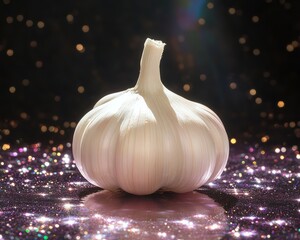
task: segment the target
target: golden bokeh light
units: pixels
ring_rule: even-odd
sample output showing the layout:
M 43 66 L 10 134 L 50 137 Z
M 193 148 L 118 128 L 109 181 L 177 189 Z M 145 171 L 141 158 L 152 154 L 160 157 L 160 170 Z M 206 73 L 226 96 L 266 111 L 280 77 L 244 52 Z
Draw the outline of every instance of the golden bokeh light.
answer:
M 262 103 L 262 99 L 259 97 L 258 96 L 255 100 L 256 105 L 257 104 L 261 104 Z
M 212 2 L 208 2 L 207 5 L 208 10 L 209 9 L 213 9 L 214 8 L 214 4 Z
M 12 56 L 14 55 L 14 50 L 10 49 L 9 48 L 6 52 L 7 56 L 11 57 Z
M 187 92 L 190 91 L 191 87 L 190 84 L 184 84 L 183 86 L 183 90 Z
M 76 50 L 81 53 L 83 53 L 85 50 L 84 46 L 80 43 L 79 42 L 76 46 Z
M 10 86 L 12 87 L 9 87 L 9 92 L 13 94 L 14 93 L 16 92 L 16 88 L 14 86 Z
M 284 101 L 279 101 L 278 100 L 277 105 L 279 108 L 283 108 L 285 105 Z
M 79 86 L 77 89 L 78 93 L 82 94 L 83 92 L 84 94 L 85 88 L 83 86 Z
M 82 31 L 85 33 L 89 32 L 90 29 L 88 25 L 83 25 L 82 27 Z
M 229 14 L 234 15 L 236 13 L 236 9 L 234 8 L 229 8 L 228 10 Z
M 251 96 L 255 96 L 257 92 L 256 91 L 255 89 L 250 89 L 249 93 L 250 93 Z

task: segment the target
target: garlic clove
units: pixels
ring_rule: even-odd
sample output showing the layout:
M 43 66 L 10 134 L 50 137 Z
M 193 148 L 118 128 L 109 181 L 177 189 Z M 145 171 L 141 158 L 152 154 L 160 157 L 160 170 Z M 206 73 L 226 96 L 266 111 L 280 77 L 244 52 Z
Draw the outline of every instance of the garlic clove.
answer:
M 181 149 L 177 149 L 177 155 L 181 155 L 180 159 L 178 159 L 177 165 L 181 163 L 180 171 L 178 174 L 180 180 L 175 179 L 174 184 L 176 184 L 170 191 L 183 192 L 191 191 L 204 184 L 212 174 L 215 164 L 215 155 L 214 151 L 209 151 L 214 144 L 212 137 L 210 135 L 205 122 L 190 108 L 190 104 L 188 105 L 180 97 L 168 91 L 169 99 L 172 99 L 171 103 L 171 107 L 174 111 L 176 115 L 177 123 L 175 127 L 178 131 L 179 135 Z
M 103 188 L 112 190 L 117 188 L 117 182 L 114 177 L 115 159 L 115 149 L 117 146 L 119 123 L 117 119 L 119 116 L 113 113 L 118 112 L 126 105 L 122 99 L 126 100 L 127 95 L 126 93 L 120 97 L 121 101 L 116 101 L 116 99 L 109 101 L 104 104 L 94 108 L 83 117 L 75 130 L 73 144 L 73 149 L 74 159 L 76 159 L 76 165 L 84 177 L 93 184 Z
M 175 105 L 174 108 L 175 111 L 181 114 L 186 109 L 191 109 L 192 112 L 188 114 L 186 118 L 188 119 L 195 113 L 199 117 L 198 121 L 203 121 L 206 125 L 210 136 L 215 136 L 213 137 L 214 143 L 210 146 L 215 146 L 216 157 L 215 166 L 213 172 L 207 182 L 211 182 L 221 175 L 226 165 L 229 154 L 229 146 L 228 137 L 221 121 L 217 115 L 213 111 L 207 107 L 201 104 L 194 102 L 188 100 L 168 90 L 169 98 L 173 102 L 186 103 L 182 110 L 179 109 L 175 110 Z M 178 116 L 179 119 L 183 117 Z
M 126 92 L 127 91 L 119 91 L 121 92 L 114 93 L 107 95 L 102 98 L 95 104 L 94 108 L 101 105 L 114 99 L 120 96 Z

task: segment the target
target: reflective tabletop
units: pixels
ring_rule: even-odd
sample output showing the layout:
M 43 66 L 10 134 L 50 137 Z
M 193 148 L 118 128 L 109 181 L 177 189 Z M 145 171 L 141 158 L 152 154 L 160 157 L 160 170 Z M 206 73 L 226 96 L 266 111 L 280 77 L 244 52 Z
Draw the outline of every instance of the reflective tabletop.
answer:
M 297 147 L 267 147 L 242 145 L 232 147 L 227 167 L 219 179 L 190 193 L 180 194 L 159 192 L 155 194 L 146 196 L 136 196 L 121 192 L 110 192 L 91 185 L 81 176 L 74 163 L 72 156 L 70 143 L 64 143 L 57 145 L 43 145 L 38 143 L 32 145 L 15 147 L 8 145 L 1 148 L 0 160 L 0 239 L 184 239 L 295 239 L 300 238 L 300 196 L 299 192 L 300 174 L 299 164 L 300 156 Z

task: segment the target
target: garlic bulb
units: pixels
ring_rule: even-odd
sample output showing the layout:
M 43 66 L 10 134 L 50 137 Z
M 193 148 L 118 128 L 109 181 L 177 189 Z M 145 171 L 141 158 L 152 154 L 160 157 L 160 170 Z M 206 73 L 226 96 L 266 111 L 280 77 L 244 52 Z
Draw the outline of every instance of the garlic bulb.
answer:
M 229 148 L 228 138 L 222 122 L 214 112 L 203 105 L 188 100 L 168 90 L 161 82 L 159 66 L 165 43 L 148 39 L 145 42 L 141 62 L 139 78 L 134 88 L 108 95 L 99 100 L 93 109 L 82 118 L 76 127 L 73 140 L 73 153 L 76 164 L 82 175 L 93 184 L 107 190 L 115 190 L 120 188 L 129 193 L 140 195 L 150 194 L 158 190 L 171 191 L 181 193 L 191 191 L 217 178 L 224 169 L 228 158 Z

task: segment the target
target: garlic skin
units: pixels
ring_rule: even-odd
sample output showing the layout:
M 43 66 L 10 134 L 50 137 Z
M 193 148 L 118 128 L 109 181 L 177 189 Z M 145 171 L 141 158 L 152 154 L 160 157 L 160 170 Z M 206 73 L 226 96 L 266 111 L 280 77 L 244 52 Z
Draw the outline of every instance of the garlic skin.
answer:
M 137 83 L 134 87 L 127 90 L 105 96 L 97 102 L 93 109 L 82 118 L 76 127 L 73 139 L 73 153 L 76 165 L 83 176 L 91 183 L 104 189 L 115 191 L 120 188 L 127 192 L 138 195 L 145 195 L 153 193 L 158 190 L 170 191 L 180 193 L 188 192 L 196 189 L 203 185 L 216 179 L 223 171 L 227 162 L 229 151 L 229 144 L 227 134 L 221 121 L 213 111 L 203 105 L 188 100 L 168 90 L 161 82 L 159 66 L 165 43 L 147 38 L 144 45 L 144 49 L 141 60 L 141 68 Z

